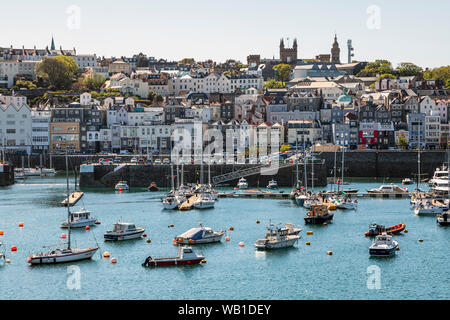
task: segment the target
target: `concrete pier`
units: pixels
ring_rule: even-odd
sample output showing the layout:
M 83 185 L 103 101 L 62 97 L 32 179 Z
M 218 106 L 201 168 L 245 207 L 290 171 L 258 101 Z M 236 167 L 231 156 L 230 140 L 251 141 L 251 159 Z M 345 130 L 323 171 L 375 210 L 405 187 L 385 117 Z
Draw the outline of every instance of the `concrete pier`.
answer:
M 154 181 L 159 188 L 170 188 L 171 181 L 170 176 L 170 165 L 158 165 L 148 164 L 144 165 L 130 164 L 113 164 L 109 165 L 91 164 L 80 166 L 80 188 L 90 187 L 99 188 L 113 188 L 117 182 L 122 180 L 126 181 L 130 187 L 137 187 L 142 188 L 147 187 Z M 275 179 L 280 187 L 291 187 L 295 184 L 296 170 L 295 166 L 281 168 L 270 175 L 257 174 L 245 177 L 250 187 L 256 187 L 265 188 L 271 179 Z M 211 177 L 258 166 L 246 164 L 238 165 L 225 164 L 221 165 L 210 165 Z M 200 181 L 200 165 L 184 165 L 184 183 L 195 183 Z M 322 164 L 314 164 L 314 185 L 318 187 L 325 187 L 327 182 L 325 166 Z M 311 164 L 307 164 L 308 184 L 310 187 L 312 182 Z M 235 187 L 238 183 L 239 177 L 234 180 L 228 181 L 222 185 Z M 206 164 L 203 169 L 204 173 L 204 182 L 207 183 L 207 175 L 208 169 Z M 303 182 L 303 165 L 299 169 L 299 178 Z M 174 168 L 174 176 L 176 177 L 176 168 Z M 181 176 L 181 165 L 178 172 Z

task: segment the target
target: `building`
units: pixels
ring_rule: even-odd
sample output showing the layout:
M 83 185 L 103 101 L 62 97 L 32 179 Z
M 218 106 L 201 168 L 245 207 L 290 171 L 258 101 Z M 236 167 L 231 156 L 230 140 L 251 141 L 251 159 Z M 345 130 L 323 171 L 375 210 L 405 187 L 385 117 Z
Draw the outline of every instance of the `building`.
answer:
M 282 63 L 293 64 L 297 63 L 298 51 L 297 39 L 295 37 L 292 48 L 285 47 L 284 40 L 285 39 L 280 39 L 280 45 L 279 50 L 280 48 L 280 59 Z
M 293 120 L 287 122 L 287 142 L 291 145 L 296 145 L 297 140 L 300 148 L 304 143 L 306 148 L 311 147 L 312 145 L 322 141 L 323 137 L 322 127 L 320 122 L 316 120 L 312 121 Z
M 0 146 L 9 150 L 20 150 L 29 153 L 31 152 L 32 140 L 32 129 L 31 110 L 29 106 L 25 103 L 18 105 L 12 103 L 8 104 L 4 104 L 0 103 Z
M 421 113 L 409 113 L 407 116 L 408 129 L 409 143 L 409 148 L 416 149 L 420 144 L 420 148 L 423 149 L 425 148 L 425 114 Z
M 49 151 L 50 139 L 50 131 L 51 111 L 48 109 L 39 110 L 37 109 L 31 111 L 32 127 L 32 152 L 46 153 Z
M 340 51 L 339 44 L 337 40 L 337 35 L 335 35 L 334 42 L 331 51 L 331 63 L 336 64 L 340 64 Z
M 50 122 L 50 152 L 53 153 L 63 152 L 74 153 L 80 153 L 81 149 L 80 147 L 81 143 L 80 136 L 80 122 Z

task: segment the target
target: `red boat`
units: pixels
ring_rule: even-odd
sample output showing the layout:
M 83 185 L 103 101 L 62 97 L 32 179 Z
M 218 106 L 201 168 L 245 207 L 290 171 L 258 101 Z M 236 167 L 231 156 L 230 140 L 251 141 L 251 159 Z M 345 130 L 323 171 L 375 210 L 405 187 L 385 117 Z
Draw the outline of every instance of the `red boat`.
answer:
M 380 235 L 384 232 L 385 232 L 389 235 L 393 235 L 398 234 L 404 230 L 405 230 L 406 226 L 404 223 L 389 227 L 386 228 L 385 226 L 376 224 L 377 223 L 374 223 L 369 226 L 369 232 L 364 233 L 367 236 L 375 236 Z
M 159 266 L 180 265 L 187 265 L 198 264 L 206 258 L 201 254 L 199 254 L 193 251 L 192 247 L 184 247 L 178 246 L 178 253 L 177 257 L 163 258 L 157 258 L 147 257 L 145 261 L 142 265 L 145 266 Z

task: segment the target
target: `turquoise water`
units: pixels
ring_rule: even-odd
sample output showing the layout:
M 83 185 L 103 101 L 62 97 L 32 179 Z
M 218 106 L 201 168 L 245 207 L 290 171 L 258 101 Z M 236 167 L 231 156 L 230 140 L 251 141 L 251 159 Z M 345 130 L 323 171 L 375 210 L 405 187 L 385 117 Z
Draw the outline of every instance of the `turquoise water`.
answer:
M 159 199 L 163 193 L 135 192 L 124 193 L 87 191 L 76 209 L 83 205 L 102 222 L 89 231 L 77 230 L 72 233 L 78 247 L 92 247 L 98 241 L 100 249 L 93 260 L 75 263 L 80 269 L 80 290 L 68 289 L 67 282 L 70 276 L 67 269 L 69 265 L 27 266 L 26 259 L 31 252 L 41 252 L 42 246 L 59 243 L 64 230 L 59 228 L 60 223 L 66 216 L 66 210 L 58 205 L 65 193 L 65 178 L 34 178 L 0 190 L 0 228 L 5 234 L 0 237 L 10 263 L 0 265 L 0 299 L 450 299 L 450 290 L 447 273 L 450 250 L 450 228 L 439 227 L 434 217 L 416 217 L 410 209 L 408 199 L 392 200 L 360 199 L 358 211 L 336 211 L 333 222 L 326 226 L 304 226 L 305 210 L 286 200 L 220 199 L 213 210 L 180 212 L 162 210 Z M 140 266 L 147 256 L 172 256 L 177 252 L 171 241 L 177 235 L 196 225 L 200 222 L 215 229 L 226 229 L 233 226 L 235 230 L 227 232 L 232 241 L 198 247 L 206 255 L 207 263 L 195 266 L 150 268 Z M 389 225 L 405 222 L 409 233 L 396 236 L 400 249 L 393 258 L 370 258 L 368 252 L 371 241 L 363 235 L 371 222 Z M 265 226 L 270 220 L 274 223 L 292 222 L 303 227 L 302 237 L 294 248 L 271 252 L 256 252 L 253 246 L 255 240 L 264 236 Z M 120 218 L 145 228 L 151 243 L 141 240 L 118 243 L 104 243 L 102 234 Z M 367 288 L 367 268 L 374 265 L 380 267 L 380 290 L 372 290 Z M 349 186 L 362 190 L 379 186 L 381 181 L 355 183 Z M 108 251 L 119 261 L 113 265 L 99 254 Z M 17 246 L 18 251 L 13 254 L 10 250 L 10 246 Z M 313 236 L 306 235 L 307 230 L 315 231 Z M 244 247 L 237 246 L 240 241 L 245 243 Z M 19 222 L 25 223 L 23 228 L 18 227 Z M 326 255 L 330 249 L 334 255 Z M 310 247 L 304 244 L 310 240 Z

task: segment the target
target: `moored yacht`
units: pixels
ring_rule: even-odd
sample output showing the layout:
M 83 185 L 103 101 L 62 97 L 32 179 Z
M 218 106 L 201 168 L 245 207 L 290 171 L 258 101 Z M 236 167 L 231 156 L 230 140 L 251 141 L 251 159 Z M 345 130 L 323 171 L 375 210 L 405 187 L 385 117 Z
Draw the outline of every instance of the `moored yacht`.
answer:
M 129 185 L 128 187 L 127 181 L 119 181 L 115 186 L 115 190 L 118 191 L 125 191 L 129 190 Z
M 219 231 L 215 231 L 208 227 L 204 227 L 200 222 L 200 227 L 192 228 L 182 234 L 175 237 L 175 241 L 179 244 L 200 244 L 209 243 L 220 242 L 222 238 L 225 233 L 223 230 Z
M 239 190 L 240 189 L 243 190 L 248 189 L 248 185 L 247 181 L 243 176 L 239 181 L 237 186 Z
M 289 229 L 285 227 L 282 227 L 279 225 L 270 224 L 267 228 L 265 238 L 259 239 L 255 242 L 255 248 L 258 249 L 268 250 L 286 248 L 291 247 L 297 242 L 300 237 L 298 234 L 291 234 Z
M 97 221 L 97 219 L 93 217 L 90 216 L 90 211 L 87 210 L 83 208 L 81 210 L 73 212 L 70 212 L 69 220 L 64 220 L 61 225 L 61 228 L 68 228 L 69 224 L 71 228 L 78 228 L 95 225 Z
M 448 214 L 448 212 L 441 214 L 437 216 L 437 223 L 438 223 L 442 226 L 450 226 L 450 220 Z
M 199 209 L 206 209 L 213 208 L 215 204 L 215 200 L 213 198 L 210 193 L 204 192 L 206 193 L 201 193 L 197 200 L 193 203 L 194 208 Z
M 270 189 L 278 189 L 278 186 L 277 181 L 276 181 L 272 179 L 272 180 L 269 181 L 267 188 Z
M 114 224 L 113 230 L 108 230 L 104 235 L 105 241 L 118 241 L 135 239 L 140 238 L 145 231 L 145 228 L 136 227 L 135 224 L 131 223 L 118 222 Z
M 204 255 L 193 250 L 192 247 L 188 247 L 178 246 L 178 253 L 176 257 L 160 258 L 154 258 L 150 256 L 147 257 L 142 265 L 143 266 L 164 266 L 181 265 L 185 265 L 198 264 L 205 259 Z
M 306 224 L 321 224 L 325 222 L 327 222 L 333 219 L 334 214 L 330 213 L 329 213 L 327 205 L 321 204 L 314 204 L 316 205 L 311 205 L 310 209 L 307 213 L 306 217 L 304 219 Z
M 379 257 L 383 257 L 390 256 L 394 255 L 398 247 L 398 242 L 393 240 L 392 241 L 392 236 L 388 235 L 385 233 L 381 234 L 383 235 L 377 235 L 375 239 L 372 244 L 369 248 L 369 254 L 372 256 Z
M 368 193 L 372 193 L 389 194 L 402 194 L 409 193 L 407 188 L 402 188 L 398 186 L 393 184 L 388 184 L 390 185 L 383 185 L 378 188 L 373 188 L 369 190 L 367 190 Z

